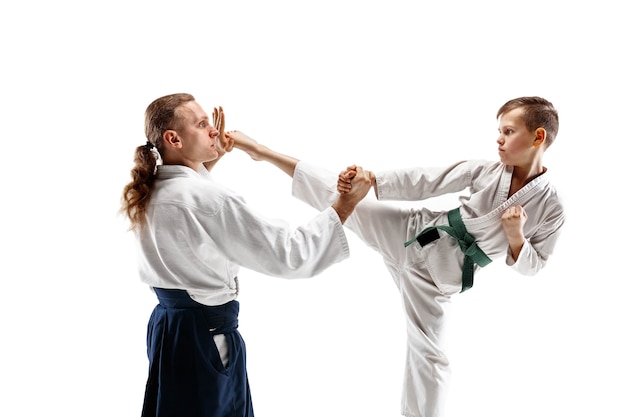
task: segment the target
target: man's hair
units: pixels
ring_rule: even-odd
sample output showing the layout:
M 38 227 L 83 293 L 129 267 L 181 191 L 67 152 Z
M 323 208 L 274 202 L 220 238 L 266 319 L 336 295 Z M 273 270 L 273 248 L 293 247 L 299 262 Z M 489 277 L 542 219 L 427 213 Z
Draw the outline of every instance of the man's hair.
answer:
M 161 156 L 164 155 L 165 149 L 163 134 L 166 130 L 172 129 L 180 117 L 177 111 L 179 107 L 188 102 L 196 100 L 191 94 L 183 93 L 178 93 L 161 97 L 153 101 L 147 108 L 145 112 L 145 125 L 146 143 L 136 147 L 134 160 L 135 164 L 131 171 L 131 180 L 124 188 L 122 198 L 122 205 L 120 211 L 126 215 L 130 221 L 130 229 L 137 231 L 146 224 L 146 213 L 151 194 L 156 172 L 157 158 L 153 151 L 154 147 Z

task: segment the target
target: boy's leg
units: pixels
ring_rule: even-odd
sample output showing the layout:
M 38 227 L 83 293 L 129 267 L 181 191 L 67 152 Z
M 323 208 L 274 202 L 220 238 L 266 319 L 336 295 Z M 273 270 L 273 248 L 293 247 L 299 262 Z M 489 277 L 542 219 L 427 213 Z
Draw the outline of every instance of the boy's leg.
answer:
M 380 253 L 400 292 L 407 323 L 407 345 L 404 386 L 402 396 L 402 414 L 408 417 L 433 417 L 442 416 L 450 375 L 448 360 L 444 352 L 446 323 L 450 307 L 450 297 L 442 294 L 430 278 L 419 252 L 404 247 L 404 243 L 414 237 L 417 229 L 418 213 L 384 204 L 375 200 L 364 199 L 344 224 L 366 244 Z M 321 211 L 337 198 L 336 185 L 337 175 L 307 163 L 299 162 L 294 175 L 293 195 Z
M 407 238 L 411 214 L 410 210 L 396 207 L 378 201 L 368 196 L 357 205 L 355 210 L 346 221 L 345 226 L 355 233 L 364 243 L 381 254 L 385 260 L 394 263 L 404 263 L 407 251 L 403 244 L 413 236 Z M 325 209 L 336 200 L 339 195 L 336 190 L 337 174 L 306 162 L 299 162 L 294 173 L 292 191 L 294 196 L 315 208 L 319 210 Z
M 428 277 L 428 272 L 423 263 L 404 266 L 393 271 L 399 288 L 405 313 L 407 329 L 407 347 L 401 411 L 405 417 L 434 417 L 443 416 L 450 378 L 450 367 L 445 351 L 446 341 L 447 319 L 450 313 L 450 296 L 442 295 L 438 288 Z

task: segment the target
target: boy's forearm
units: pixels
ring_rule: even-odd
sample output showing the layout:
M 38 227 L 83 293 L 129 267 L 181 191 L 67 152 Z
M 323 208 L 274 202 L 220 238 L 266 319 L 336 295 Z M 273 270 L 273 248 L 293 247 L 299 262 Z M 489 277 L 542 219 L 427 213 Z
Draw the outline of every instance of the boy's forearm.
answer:
M 507 237 L 509 243 L 509 247 L 511 254 L 512 257 L 515 262 L 518 258 L 524 244 L 525 240 L 524 236 L 522 235 L 523 236 L 511 237 Z
M 291 177 L 293 177 L 295 172 L 295 168 L 299 160 L 290 156 L 271 151 L 270 152 L 265 160 L 271 163 L 280 169 Z
M 299 160 L 295 158 L 275 151 L 267 147 L 267 146 L 256 143 L 252 144 L 245 144 L 235 142 L 235 147 L 245 152 L 253 159 L 257 161 L 263 161 L 271 163 L 286 173 L 291 177 L 293 177 L 295 170 L 295 168 Z

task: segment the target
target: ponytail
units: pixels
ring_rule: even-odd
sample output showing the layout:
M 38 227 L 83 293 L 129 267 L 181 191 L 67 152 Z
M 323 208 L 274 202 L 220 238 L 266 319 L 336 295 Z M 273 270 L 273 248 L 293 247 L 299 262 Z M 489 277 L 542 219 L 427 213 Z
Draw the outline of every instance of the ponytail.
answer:
M 151 141 L 145 144 L 136 148 L 134 159 L 135 165 L 131 170 L 131 181 L 124 188 L 122 198 L 122 206 L 121 210 L 128 218 L 130 222 L 130 230 L 136 231 L 142 227 L 145 223 L 146 218 L 145 214 L 150 197 L 155 177 L 158 159 L 158 154 Z

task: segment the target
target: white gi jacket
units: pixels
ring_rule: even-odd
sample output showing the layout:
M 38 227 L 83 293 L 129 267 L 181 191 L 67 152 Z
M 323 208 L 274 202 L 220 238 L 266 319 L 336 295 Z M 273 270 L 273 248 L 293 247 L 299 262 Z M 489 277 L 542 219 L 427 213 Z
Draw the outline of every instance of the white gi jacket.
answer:
M 235 299 L 238 293 L 237 274 L 241 266 L 267 275 L 286 278 L 314 277 L 325 269 L 349 256 L 349 248 L 343 227 L 336 212 L 329 205 L 308 223 L 292 230 L 286 221 L 267 218 L 247 205 L 241 196 L 214 181 L 206 169 L 199 173 L 188 167 L 179 165 L 160 165 L 147 211 L 147 224 L 139 233 L 139 273 L 141 281 L 152 287 L 187 290 L 192 299 L 206 305 L 220 305 Z
M 513 167 L 497 162 L 473 160 L 463 161 L 446 168 L 410 168 L 376 173 L 379 200 L 416 201 L 469 189 L 469 195 L 460 197 L 460 213 L 468 232 L 473 235 L 480 248 L 493 260 L 505 256 L 507 264 L 520 273 L 527 275 L 536 274 L 546 263 L 553 250 L 565 217 L 563 207 L 556 190 L 550 183 L 548 172 L 537 177 L 508 199 Z M 462 268 L 464 257 L 457 241 L 440 231 L 441 238 L 423 247 L 416 243 L 405 249 L 404 243 L 412 239 L 428 226 L 448 224 L 447 211 L 431 211 L 426 208 L 411 209 L 398 223 L 402 223 L 402 229 L 395 233 L 396 226 L 367 209 L 373 203 L 363 202 L 358 205 L 354 215 L 347 220 L 346 225 L 362 234 L 364 242 L 382 253 L 386 261 L 401 265 L 411 262 L 412 254 L 419 250 L 432 278 L 443 294 L 450 295 L 460 291 Z M 317 167 L 301 162 L 296 171 L 293 192 L 296 197 L 320 209 L 336 198 L 336 174 L 325 173 Z M 529 213 L 524 228 L 526 240 L 516 263 L 511 256 L 507 240 L 502 228 L 501 216 L 506 209 L 519 204 Z M 386 235 L 395 235 L 392 241 Z
M 549 176 L 547 172 L 534 179 L 508 199 L 513 167 L 497 162 L 473 160 L 460 162 L 447 168 L 413 168 L 377 173 L 378 198 L 382 200 L 415 201 L 468 189 L 469 195 L 460 197 L 460 213 L 468 232 L 475 238 L 478 245 L 492 260 L 506 256 L 506 263 L 519 273 L 526 275 L 533 275 L 543 268 L 553 251 L 565 218 L 564 209 L 556 190 L 549 181 Z M 424 250 L 424 259 L 433 278 L 444 294 L 459 292 L 457 282 L 448 277 L 458 275 L 464 257 L 457 242 L 444 232 L 439 240 L 418 249 Z M 502 228 L 501 216 L 507 208 L 520 204 L 529 215 L 523 229 L 526 240 L 516 262 L 512 258 L 507 240 Z M 422 207 L 420 219 L 415 225 L 417 233 L 428 226 L 448 224 L 447 212 L 432 212 Z M 450 262 L 452 254 L 459 261 L 456 265 Z

